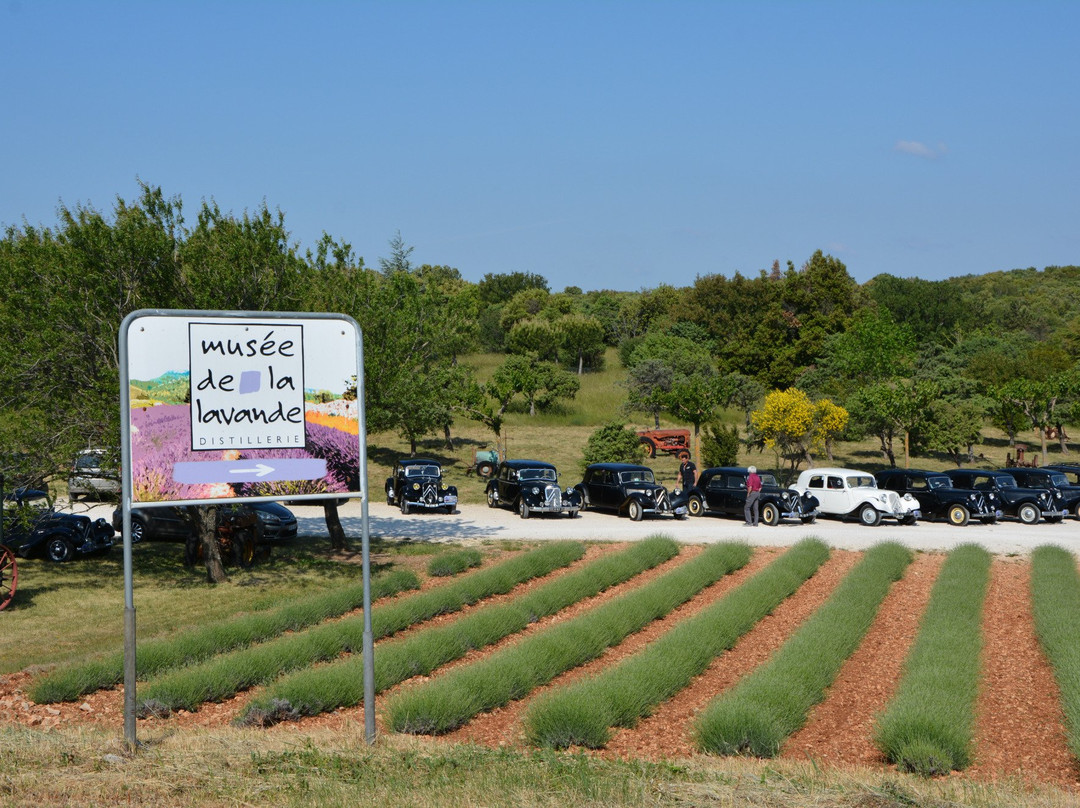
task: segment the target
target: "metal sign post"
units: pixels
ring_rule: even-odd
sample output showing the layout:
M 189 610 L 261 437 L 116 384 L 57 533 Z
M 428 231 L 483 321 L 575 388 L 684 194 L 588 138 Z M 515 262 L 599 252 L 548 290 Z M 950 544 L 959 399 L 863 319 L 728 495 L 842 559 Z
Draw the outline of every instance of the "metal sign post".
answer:
M 130 508 L 187 505 L 217 505 L 233 501 L 320 500 L 329 495 L 362 500 L 363 637 L 366 740 L 371 743 L 375 737 L 373 647 L 370 611 L 370 565 L 362 336 L 357 322 L 347 315 L 306 313 L 142 310 L 129 314 L 121 324 L 119 344 L 120 370 L 122 485 L 121 489 L 124 577 L 124 739 L 129 748 L 136 749 L 136 638 Z

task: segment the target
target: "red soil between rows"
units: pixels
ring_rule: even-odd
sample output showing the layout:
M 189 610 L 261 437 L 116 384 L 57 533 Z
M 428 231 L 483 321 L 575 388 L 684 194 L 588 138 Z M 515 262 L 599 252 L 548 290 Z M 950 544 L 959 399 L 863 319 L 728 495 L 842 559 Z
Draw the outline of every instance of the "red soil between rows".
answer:
M 979 693 L 974 765 L 956 777 L 978 780 L 1012 779 L 1072 788 L 1080 787 L 1080 768 L 1067 749 L 1058 689 L 1036 639 L 1029 595 L 1030 564 L 1025 558 L 994 558 L 984 613 L 983 677 Z M 860 647 L 844 665 L 824 700 L 812 710 L 806 725 L 786 742 L 780 755 L 835 766 L 888 766 L 872 743 L 873 719 L 896 689 L 905 653 L 911 644 L 944 555 L 918 554 L 902 579 L 893 586 Z M 616 730 L 606 750 L 595 753 L 607 757 L 673 760 L 696 756 L 689 733 L 694 716 L 714 697 L 766 660 L 828 597 L 862 554 L 836 550 L 818 572 L 686 688 L 633 728 Z M 92 694 L 74 704 L 36 705 L 25 696 L 34 672 L 26 671 L 0 677 L 0 724 L 49 729 L 90 723 L 122 729 L 122 690 L 117 688 Z M 634 653 L 673 625 L 707 607 L 776 558 L 780 550 L 757 547 L 748 566 L 712 585 L 664 619 L 655 622 L 589 664 L 560 676 L 546 687 L 555 687 L 599 670 Z M 529 704 L 545 687 L 525 699 L 476 718 L 461 730 L 439 739 L 438 743 L 469 743 L 525 749 L 521 717 Z M 217 704 L 208 704 L 195 713 L 182 712 L 167 719 L 140 720 L 139 736 L 190 726 L 217 726 L 230 723 L 257 690 Z M 677 558 L 529 627 L 526 634 L 563 621 L 644 584 L 701 552 L 701 547 L 686 547 Z M 351 734 L 362 734 L 363 711 L 358 707 L 282 725 L 269 731 L 300 733 L 314 727 L 336 728 Z M 483 603 L 507 601 L 622 545 L 592 546 L 583 561 Z M 522 636 L 518 635 L 474 653 L 434 674 L 477 659 Z M 431 622 L 451 621 L 477 607 L 470 607 L 460 614 L 443 616 Z M 394 691 L 379 696 L 378 708 Z

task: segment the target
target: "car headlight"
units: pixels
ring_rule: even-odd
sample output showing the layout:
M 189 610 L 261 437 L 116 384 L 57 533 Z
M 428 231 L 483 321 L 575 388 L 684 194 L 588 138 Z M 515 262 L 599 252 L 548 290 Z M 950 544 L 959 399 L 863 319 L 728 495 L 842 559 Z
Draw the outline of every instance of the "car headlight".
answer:
M 977 499 L 977 495 L 974 493 L 969 493 L 968 496 L 969 501 L 973 502 Z
M 419 483 L 414 482 L 412 485 L 412 489 L 415 491 L 420 489 L 420 487 Z
M 539 493 L 539 488 L 535 486 L 531 488 L 531 493 L 535 494 L 534 495 Z
M 275 516 L 267 512 L 255 510 L 257 518 L 261 521 L 265 523 L 277 522 L 279 520 Z

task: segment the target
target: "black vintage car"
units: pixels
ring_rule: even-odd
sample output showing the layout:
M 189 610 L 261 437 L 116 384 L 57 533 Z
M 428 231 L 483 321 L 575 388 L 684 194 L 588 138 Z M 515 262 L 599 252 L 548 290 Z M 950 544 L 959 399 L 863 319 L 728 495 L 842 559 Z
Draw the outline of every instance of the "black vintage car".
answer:
M 572 518 L 576 517 L 581 506 L 581 497 L 579 492 L 571 488 L 564 490 L 559 488 L 557 471 L 554 465 L 541 460 L 505 460 L 499 465 L 497 475 L 487 483 L 486 494 L 489 507 L 507 507 L 517 510 L 522 519 L 538 513 L 565 513 Z
M 48 504 L 41 504 L 46 498 L 45 491 L 24 491 L 13 498 L 17 506 L 11 508 L 5 507 L 3 514 L 3 542 L 21 557 L 42 556 L 56 562 L 68 561 L 78 555 L 87 555 L 107 551 L 113 546 L 114 529 L 103 519 L 91 520 L 88 516 L 57 511 Z
M 953 525 L 960 526 L 966 525 L 973 518 L 987 524 L 992 524 L 1003 515 L 999 494 L 992 490 L 977 490 L 955 487 L 951 478 L 942 472 L 913 469 L 887 469 L 874 474 L 880 488 L 911 495 L 918 500 L 920 512 L 924 518 L 935 519 L 943 518 Z
M 688 497 L 687 505 L 690 515 L 714 514 L 743 517 L 746 497 L 746 481 L 750 471 L 744 467 L 716 467 L 703 470 L 695 486 L 686 492 Z M 773 474 L 759 472 L 762 483 L 759 507 L 761 521 L 769 525 L 777 525 L 782 519 L 797 519 L 804 523 L 812 523 L 817 515 L 818 502 L 815 496 L 780 487 Z
M 1016 479 L 1018 484 L 1026 488 L 1047 490 L 1060 492 L 1062 505 L 1067 512 L 1080 519 L 1080 484 L 1074 484 L 1064 471 L 1048 467 L 1030 468 L 1005 468 L 1000 471 L 1010 474 Z
M 620 463 L 594 463 L 586 468 L 582 482 L 575 487 L 581 497 L 582 507 L 608 511 L 628 515 L 633 521 L 640 521 L 645 514 L 671 515 L 681 519 L 687 516 L 686 496 L 678 491 L 669 493 L 664 486 L 656 483 L 652 470 L 645 466 Z
M 1060 492 L 1057 496 L 1051 491 L 1019 487 L 1015 478 L 1005 472 L 969 469 L 951 469 L 944 472 L 952 481 L 955 487 L 964 489 L 996 493 L 1004 516 L 1015 517 L 1025 524 L 1035 524 L 1042 518 L 1049 522 L 1061 522 L 1066 512 L 1062 506 Z
M 456 487 L 443 485 L 441 466 L 438 461 L 420 458 L 406 458 L 398 461 L 394 475 L 386 480 L 386 496 L 388 505 L 399 507 L 402 514 L 407 514 L 411 509 L 435 511 L 442 510 L 448 513 L 454 513 L 458 500 Z

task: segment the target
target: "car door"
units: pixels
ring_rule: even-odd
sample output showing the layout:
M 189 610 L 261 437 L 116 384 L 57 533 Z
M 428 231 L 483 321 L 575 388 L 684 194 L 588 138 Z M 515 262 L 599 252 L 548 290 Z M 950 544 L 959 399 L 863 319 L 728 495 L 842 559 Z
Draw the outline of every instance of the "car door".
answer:
M 843 477 L 833 474 L 812 475 L 808 485 L 812 494 L 818 498 L 821 512 L 836 514 L 847 514 L 851 509 L 849 502 L 850 495 L 845 487 Z
M 723 492 L 723 499 L 722 508 L 725 513 L 731 515 L 742 515 L 746 496 L 746 477 L 737 473 L 724 474 L 725 482 Z

